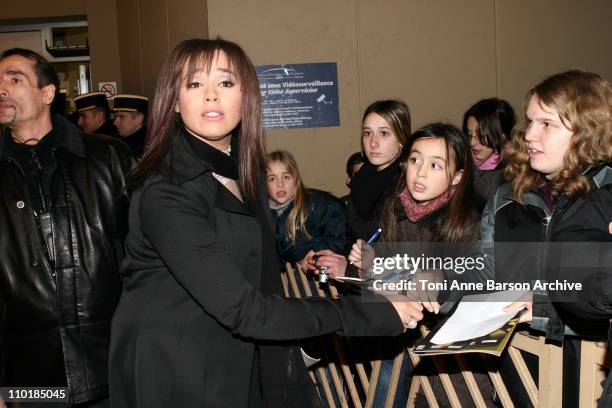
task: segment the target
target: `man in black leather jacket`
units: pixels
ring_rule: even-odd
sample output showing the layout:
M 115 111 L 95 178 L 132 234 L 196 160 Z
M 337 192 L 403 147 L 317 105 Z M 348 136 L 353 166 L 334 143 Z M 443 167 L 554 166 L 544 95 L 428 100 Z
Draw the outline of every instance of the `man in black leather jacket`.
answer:
M 69 405 L 104 407 L 108 405 L 108 354 L 111 319 L 121 291 L 118 269 L 124 255 L 123 245 L 126 232 L 128 203 L 124 187 L 126 175 L 133 162 L 128 147 L 116 138 L 93 134 L 84 134 L 64 118 L 50 113 L 50 106 L 58 88 L 57 76 L 48 61 L 30 50 L 12 49 L 0 55 L 0 125 L 6 129 L 0 141 L 0 382 L 4 386 L 27 387 L 68 387 Z

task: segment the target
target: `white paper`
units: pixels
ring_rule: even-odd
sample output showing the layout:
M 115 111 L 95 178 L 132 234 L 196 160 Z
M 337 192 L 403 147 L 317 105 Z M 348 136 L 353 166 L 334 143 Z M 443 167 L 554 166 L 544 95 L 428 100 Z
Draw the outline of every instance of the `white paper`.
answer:
M 320 361 L 322 359 L 315 358 L 309 355 L 301 348 L 300 348 L 304 362 L 307 368 L 309 368 Z
M 431 343 L 438 344 L 444 344 L 473 339 L 486 335 L 500 328 L 507 322 L 516 315 L 516 312 L 506 313 L 501 309 L 514 302 L 504 301 L 504 303 L 495 299 L 507 299 L 511 296 L 517 300 L 527 292 L 509 291 L 507 292 L 498 292 L 482 295 L 467 296 L 462 300 L 453 314 L 431 339 Z
M 361 282 L 365 282 L 366 280 L 365 278 L 353 277 L 342 276 L 338 276 L 338 277 L 333 278 L 338 281 L 348 281 Z

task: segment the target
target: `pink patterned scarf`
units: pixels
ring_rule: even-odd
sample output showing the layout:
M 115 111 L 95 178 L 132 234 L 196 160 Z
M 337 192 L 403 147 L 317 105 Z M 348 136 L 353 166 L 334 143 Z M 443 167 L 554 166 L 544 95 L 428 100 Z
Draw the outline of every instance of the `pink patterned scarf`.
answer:
M 473 156 L 474 163 L 477 168 L 484 171 L 490 170 L 494 170 L 500 162 L 502 158 L 501 154 L 494 152 L 490 157 L 485 160 L 478 160 Z
M 407 187 L 400 193 L 399 197 L 405 211 L 407 218 L 412 222 L 416 222 L 446 204 L 455 192 L 455 186 L 451 186 L 446 192 L 424 205 L 420 205 L 413 199 L 408 190 Z

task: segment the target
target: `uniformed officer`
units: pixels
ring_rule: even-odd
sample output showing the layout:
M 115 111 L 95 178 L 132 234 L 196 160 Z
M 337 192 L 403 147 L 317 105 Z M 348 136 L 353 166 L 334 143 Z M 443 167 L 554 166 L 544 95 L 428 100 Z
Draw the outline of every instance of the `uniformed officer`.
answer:
M 94 133 L 117 137 L 117 131 L 110 118 L 110 111 L 105 92 L 92 92 L 80 95 L 75 98 L 76 109 L 78 113 L 78 125 L 81 130 L 87 133 Z
M 141 157 L 144 149 L 146 132 L 146 123 L 148 108 L 148 98 L 139 95 L 121 94 L 114 97 L 114 107 L 115 117 L 113 122 L 121 139 L 129 145 L 137 158 Z

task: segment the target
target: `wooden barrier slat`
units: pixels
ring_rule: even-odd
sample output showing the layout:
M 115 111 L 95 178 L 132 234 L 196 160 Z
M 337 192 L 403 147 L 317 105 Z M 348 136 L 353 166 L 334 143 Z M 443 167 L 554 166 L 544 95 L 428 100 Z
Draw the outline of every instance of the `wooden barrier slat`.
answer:
M 413 375 L 413 382 L 417 380 L 420 384 L 420 386 L 423 390 L 425 396 L 430 408 L 440 408 L 432 388 L 426 376 L 422 375 Z M 417 367 L 420 362 L 420 358 L 416 355 L 410 354 L 410 358 L 414 367 Z
M 301 297 L 297 284 L 294 274 L 294 270 L 289 268 L 288 267 L 287 272 L 288 277 L 293 293 L 293 297 L 300 299 Z
M 541 407 L 558 407 L 562 406 L 562 392 L 558 392 L 562 389 L 563 365 L 562 348 L 554 345 L 547 345 L 547 352 L 546 356 L 540 358 L 539 365 L 539 378 L 538 387 L 539 401 Z M 542 337 L 542 343 L 545 341 Z
M 363 390 L 368 390 L 369 388 L 369 380 L 363 364 L 355 360 L 355 365 L 357 372 L 358 376 L 360 379 Z M 350 349 L 354 349 L 355 345 L 350 343 L 355 343 L 349 338 L 346 339 Z
M 536 408 L 539 406 L 538 395 L 538 390 L 519 350 L 513 347 L 512 347 L 507 350 L 513 362 L 521 380 L 526 390 L 531 402 Z
M 444 365 L 441 357 L 436 356 L 432 356 L 438 375 L 445 391 L 452 408 L 461 408 L 461 404 L 459 399 L 457 395 L 449 375 L 444 371 Z
M 287 273 L 289 272 L 285 272 L 281 273 L 281 280 L 284 292 L 286 297 L 290 297 L 289 288 L 288 290 Z
M 348 362 L 344 353 L 341 347 L 339 339 L 337 337 L 333 337 L 332 341 L 337 355 L 338 355 L 341 365 L 341 369 L 344 375 L 344 379 L 347 383 L 348 388 L 351 395 L 351 398 L 356 408 L 360 408 L 362 407 L 356 387 L 354 383 Z M 298 267 L 296 273 L 300 276 L 303 287 L 307 296 L 312 296 L 312 292 L 305 273 Z M 337 389 L 337 393 L 342 390 Z M 332 288 L 330 285 L 330 291 Z M 325 298 L 325 295 L 321 296 Z
M 334 338 L 333 343 L 337 353 L 340 359 L 341 364 L 341 368 L 348 386 L 349 391 L 352 400 L 356 408 L 361 408 L 362 406 L 357 389 L 354 383 L 351 371 L 349 365 L 338 338 Z
M 493 369 L 489 360 L 489 356 L 483 354 L 481 357 L 487 368 L 490 379 L 504 408 L 514 408 L 514 405 L 510 397 L 506 387 L 502 380 L 500 375 L 496 368 Z
M 363 388 L 366 391 L 369 387 L 369 381 L 366 374 L 365 369 L 362 363 L 355 361 L 355 366 Z M 337 289 L 332 283 L 329 286 L 330 293 L 333 298 L 338 298 L 339 294 Z M 350 342 L 348 338 L 347 343 L 350 347 Z
M 317 370 L 321 383 L 321 385 L 323 388 L 326 399 L 329 406 L 331 408 L 331 407 L 336 408 L 336 405 L 331 390 L 327 376 L 323 367 L 318 367 Z
M 403 362 L 404 352 L 402 349 L 398 354 L 394 359 L 394 360 L 389 387 L 386 398 L 385 408 L 393 408 L 393 404 L 395 397 L 398 384 L 399 376 L 401 370 L 401 366 Z
M 596 407 L 597 401 L 601 395 L 603 390 L 601 383 L 605 378 L 605 373 L 602 368 L 603 366 L 612 367 L 612 355 L 608 354 L 605 346 L 601 346 L 596 342 L 593 341 L 581 340 L 581 353 L 579 402 L 581 407 Z
M 377 385 L 380 372 L 381 362 L 380 360 L 373 360 L 371 364 L 372 370 L 369 383 L 369 387 L 367 391 L 367 396 L 365 406 L 365 408 L 372 408 Z
M 474 376 L 472 372 L 471 372 L 465 359 L 461 354 L 457 354 L 455 357 L 459 368 L 462 374 L 474 403 L 477 408 L 486 408 L 486 405 L 477 384 Z
M 420 382 L 417 378 L 416 382 L 414 376 L 413 377 L 410 387 L 407 400 L 406 408 L 411 408 L 415 406 L 416 404 L 416 400 L 420 386 Z

